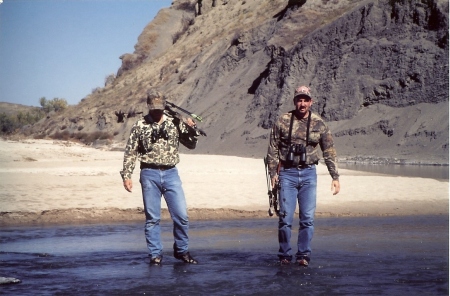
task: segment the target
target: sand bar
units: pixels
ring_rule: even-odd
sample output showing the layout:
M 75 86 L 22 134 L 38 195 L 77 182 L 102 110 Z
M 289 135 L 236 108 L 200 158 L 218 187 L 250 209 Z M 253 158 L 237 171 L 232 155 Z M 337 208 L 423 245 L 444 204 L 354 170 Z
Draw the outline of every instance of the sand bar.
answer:
M 139 168 L 133 174 L 134 189 L 132 193 L 125 192 L 119 173 L 122 166 L 123 152 L 90 147 L 70 142 L 46 140 L 28 140 L 18 141 L 0 140 L 0 226 L 40 224 L 65 224 L 95 222 L 103 223 L 125 221 L 143 220 L 142 203 L 139 180 Z M 340 170 L 341 192 L 334 197 L 331 193 L 331 179 L 324 165 L 318 165 L 318 190 L 317 217 L 332 216 L 384 216 L 407 215 L 448 215 L 449 183 L 446 181 L 424 178 L 399 177 L 348 170 Z M 204 219 L 267 218 L 268 199 L 264 165 L 263 160 L 230 156 L 182 154 L 178 167 L 186 195 L 191 220 Z M 163 217 L 168 218 L 165 204 L 163 201 Z

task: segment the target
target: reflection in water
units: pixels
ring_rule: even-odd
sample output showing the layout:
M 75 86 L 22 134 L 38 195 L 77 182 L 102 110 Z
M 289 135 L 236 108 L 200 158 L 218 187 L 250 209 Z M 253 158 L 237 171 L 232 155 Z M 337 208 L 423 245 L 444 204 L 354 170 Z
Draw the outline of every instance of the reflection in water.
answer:
M 277 220 L 272 218 L 252 220 L 214 221 L 193 221 L 190 232 L 191 242 L 191 252 L 199 261 L 199 265 L 188 265 L 175 260 L 171 253 L 172 236 L 170 232 L 171 222 L 163 222 L 164 261 L 162 266 L 150 266 L 146 251 L 142 224 L 95 225 L 39 228 L 4 228 L 0 230 L 0 247 L 1 275 L 22 279 L 22 283 L 2 287 L 2 293 L 13 295 L 57 294 L 124 295 L 296 295 L 303 293 L 310 295 L 359 295 L 363 294 L 384 295 L 448 295 L 448 216 L 412 216 L 408 217 L 360 218 L 317 218 L 311 266 L 306 268 L 295 265 L 279 266 L 276 258 L 277 244 Z
M 338 163 L 339 168 L 351 170 L 364 171 L 374 173 L 385 174 L 390 175 L 410 177 L 416 177 L 429 178 L 443 180 L 449 180 L 449 166 L 442 166 L 420 165 L 399 165 L 391 164 L 393 165 L 362 164 L 342 163 Z

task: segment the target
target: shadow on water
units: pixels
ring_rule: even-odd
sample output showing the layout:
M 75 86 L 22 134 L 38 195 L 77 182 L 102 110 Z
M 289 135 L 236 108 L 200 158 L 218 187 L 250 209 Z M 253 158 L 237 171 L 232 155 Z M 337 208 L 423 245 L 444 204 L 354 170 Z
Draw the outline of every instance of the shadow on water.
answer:
M 406 295 L 448 295 L 448 230 L 448 216 L 412 216 L 406 217 L 364 218 L 322 218 L 316 220 L 316 233 L 313 242 L 313 254 L 310 267 L 306 268 L 296 265 L 280 266 L 276 259 L 277 244 L 276 219 L 217 221 L 191 221 L 191 252 L 199 261 L 199 265 L 187 265 L 174 259 L 170 251 L 172 243 L 170 222 L 163 222 L 164 261 L 162 266 L 150 266 L 146 251 L 142 224 L 96 225 L 37 228 L 4 228 L 0 230 L 0 276 L 20 278 L 22 283 L 2 286 L 2 292 L 13 295 L 62 294 L 97 295 L 255 295 L 326 295 Z

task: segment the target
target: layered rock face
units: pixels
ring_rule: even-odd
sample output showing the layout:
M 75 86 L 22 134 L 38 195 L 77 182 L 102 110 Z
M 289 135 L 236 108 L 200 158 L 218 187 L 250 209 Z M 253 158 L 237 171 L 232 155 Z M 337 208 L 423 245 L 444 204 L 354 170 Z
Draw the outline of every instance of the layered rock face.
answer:
M 313 110 L 329 121 L 338 122 L 351 121 L 344 124 L 331 124 L 336 127 L 335 137 L 346 155 L 395 155 L 400 158 L 409 153 L 415 153 L 418 159 L 422 152 L 426 158 L 445 159 L 448 154 L 448 100 L 449 96 L 448 61 L 448 16 L 444 7 L 433 1 L 388 1 L 373 2 L 369 1 L 326 26 L 315 31 L 299 41 L 293 48 L 288 50 L 274 45 L 270 48 L 271 59 L 255 92 L 255 100 L 258 104 L 256 113 L 261 127 L 270 128 L 283 106 L 292 104 L 293 89 L 300 83 L 309 85 L 314 91 L 316 103 Z M 288 13 L 291 18 L 299 17 L 301 10 L 293 10 Z
M 331 24 L 312 33 L 298 42 L 295 47 L 287 51 L 274 45 L 271 49 L 271 60 L 265 73 L 271 73 L 261 80 L 262 86 L 257 88 L 255 99 L 261 101 L 265 111 L 261 116 L 261 125 L 267 127 L 271 125 L 270 114 L 277 113 L 276 106 L 291 102 L 292 90 L 300 81 L 314 88 L 316 103 L 315 109 L 325 120 L 336 121 L 354 118 L 360 110 L 371 105 L 380 104 L 393 107 L 404 107 L 421 103 L 436 103 L 448 101 L 448 18 L 434 2 L 417 3 L 417 1 L 390 2 L 377 2 L 369 2 L 346 14 Z M 302 12 L 293 10 L 290 14 L 290 18 L 301 17 Z M 266 100 L 267 96 L 276 99 Z

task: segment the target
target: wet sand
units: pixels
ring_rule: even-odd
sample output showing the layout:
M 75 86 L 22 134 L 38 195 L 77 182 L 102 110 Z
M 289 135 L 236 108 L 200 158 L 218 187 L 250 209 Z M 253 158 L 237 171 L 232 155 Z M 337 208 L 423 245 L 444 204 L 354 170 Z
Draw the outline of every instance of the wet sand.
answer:
M 29 225 L 70 224 L 93 222 L 102 223 L 143 220 L 142 201 L 139 183 L 139 168 L 133 174 L 134 189 L 132 193 L 125 192 L 119 173 L 122 166 L 123 152 L 104 149 L 96 149 L 68 142 L 46 140 L 0 141 L 0 226 Z M 318 194 L 317 217 L 347 217 L 429 215 L 448 215 L 449 180 L 441 180 L 393 176 L 348 170 L 340 170 L 341 192 L 334 197 L 331 193 L 331 179 L 324 165 L 318 165 Z M 182 154 L 178 167 L 187 199 L 190 220 L 258 218 L 267 218 L 268 199 L 264 165 L 263 160 L 228 156 Z M 163 201 L 163 217 L 168 218 L 166 207 Z

